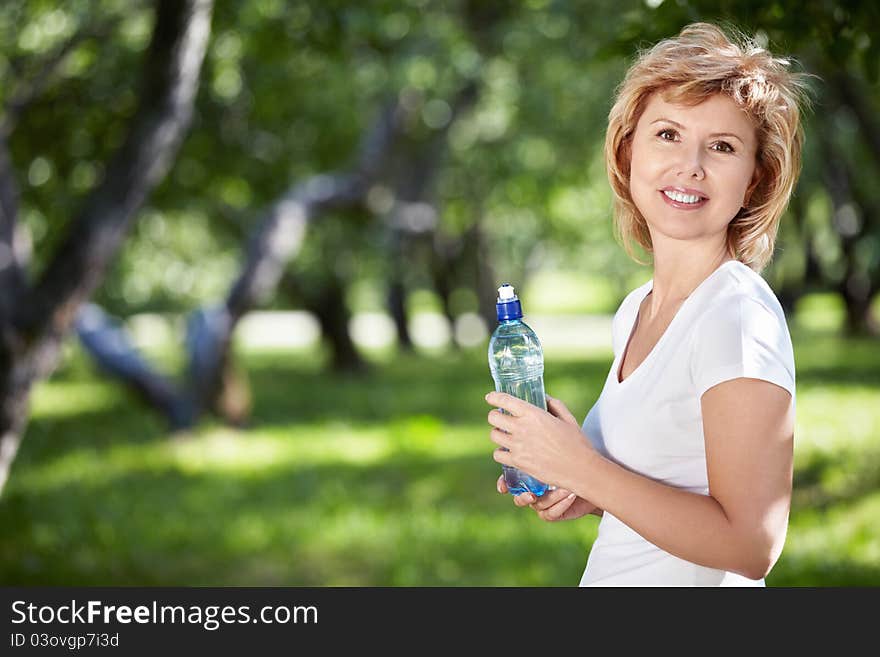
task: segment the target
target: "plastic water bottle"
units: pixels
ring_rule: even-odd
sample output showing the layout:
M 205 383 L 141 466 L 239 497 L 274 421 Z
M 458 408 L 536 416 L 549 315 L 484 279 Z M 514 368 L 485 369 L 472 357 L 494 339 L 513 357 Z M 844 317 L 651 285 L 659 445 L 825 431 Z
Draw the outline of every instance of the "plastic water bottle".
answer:
M 515 396 L 547 411 L 543 377 L 544 366 L 542 348 L 535 332 L 523 321 L 521 304 L 512 286 L 506 283 L 499 286 L 496 304 L 498 324 L 489 340 L 488 357 L 490 370 L 496 390 Z M 509 492 L 514 495 L 527 492 L 541 497 L 548 489 L 548 485 L 514 467 L 503 465 L 502 469 Z

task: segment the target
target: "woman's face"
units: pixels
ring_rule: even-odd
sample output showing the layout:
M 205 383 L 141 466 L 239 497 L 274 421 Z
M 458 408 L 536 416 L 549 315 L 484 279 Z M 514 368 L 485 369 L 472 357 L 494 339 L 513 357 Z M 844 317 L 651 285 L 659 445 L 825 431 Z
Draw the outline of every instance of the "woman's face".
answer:
M 747 202 L 746 195 L 755 174 L 756 134 L 750 118 L 727 96 L 716 95 L 696 106 L 685 106 L 667 103 L 659 93 L 654 93 L 638 121 L 631 145 L 630 192 L 634 202 L 646 220 L 655 245 L 659 236 L 680 240 L 702 240 L 713 237 L 725 238 L 728 224 Z

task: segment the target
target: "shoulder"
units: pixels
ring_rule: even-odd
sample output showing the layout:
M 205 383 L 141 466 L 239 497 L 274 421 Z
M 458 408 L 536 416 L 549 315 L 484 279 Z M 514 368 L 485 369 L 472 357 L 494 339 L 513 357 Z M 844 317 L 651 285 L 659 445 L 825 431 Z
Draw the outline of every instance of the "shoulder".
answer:
M 695 334 L 711 332 L 730 325 L 738 325 L 743 331 L 761 331 L 775 327 L 788 333 L 786 318 L 780 302 L 768 284 L 760 275 L 741 263 L 736 262 L 731 264 L 715 282 L 701 301 L 702 307 L 695 325 Z
M 744 265 L 737 263 L 716 280 L 703 298 L 692 328 L 690 363 L 692 377 L 700 396 L 708 388 L 724 380 L 740 377 L 764 379 L 778 384 L 793 393 L 795 368 L 792 344 L 785 316 L 780 303 L 765 280 Z

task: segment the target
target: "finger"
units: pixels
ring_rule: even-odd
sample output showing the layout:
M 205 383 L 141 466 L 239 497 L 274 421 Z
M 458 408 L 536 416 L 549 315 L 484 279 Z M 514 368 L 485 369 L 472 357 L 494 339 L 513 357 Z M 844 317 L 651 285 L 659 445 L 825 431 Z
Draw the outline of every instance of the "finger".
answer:
M 528 506 L 535 501 L 535 497 L 532 493 L 526 492 L 514 496 L 514 501 L 516 505 L 521 507 Z
M 512 395 L 496 391 L 492 391 L 485 396 L 486 401 L 492 405 L 507 411 L 512 415 L 517 416 L 521 416 L 526 413 L 532 408 L 536 408 L 535 406 Z
M 571 491 L 559 489 L 549 490 L 543 495 L 538 498 L 532 506 L 537 511 L 545 510 L 565 497 Z
M 508 449 L 513 445 L 513 440 L 509 434 L 498 429 L 494 428 L 490 431 L 490 440 L 503 448 Z
M 556 417 L 568 423 L 579 425 L 578 421 L 561 400 L 545 395 L 547 401 L 548 411 Z
M 505 494 L 509 491 L 503 474 L 499 476 L 499 477 L 496 483 L 496 487 L 499 493 Z
M 509 451 L 503 448 L 498 448 L 493 451 L 493 460 L 503 465 L 513 466 L 512 459 Z
M 513 430 L 515 420 L 514 416 L 503 413 L 497 409 L 492 409 L 488 414 L 487 418 L 489 424 L 502 430 L 511 433 Z
M 570 491 L 565 489 L 557 489 L 552 491 L 549 491 L 539 498 L 538 499 L 533 506 L 538 511 L 542 511 L 552 506 L 569 495 Z
M 561 519 L 575 501 L 576 497 L 575 493 L 570 493 L 568 496 L 551 507 L 539 513 L 543 519 L 552 521 Z

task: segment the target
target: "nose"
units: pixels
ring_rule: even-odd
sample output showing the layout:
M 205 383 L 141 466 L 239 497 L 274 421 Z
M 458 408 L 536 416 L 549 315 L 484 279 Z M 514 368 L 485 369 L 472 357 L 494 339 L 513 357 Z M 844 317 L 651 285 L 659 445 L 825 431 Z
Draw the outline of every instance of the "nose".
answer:
M 691 178 L 695 180 L 703 180 L 706 175 L 702 166 L 702 151 L 698 148 L 690 150 L 686 149 L 682 149 L 682 158 L 677 164 L 678 170 L 677 175 L 682 177 Z

